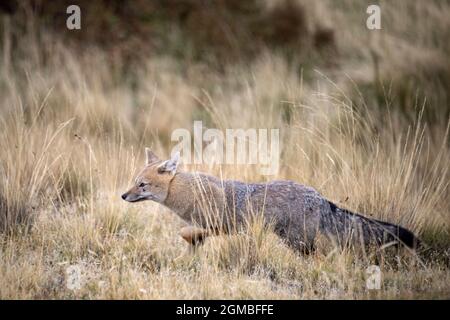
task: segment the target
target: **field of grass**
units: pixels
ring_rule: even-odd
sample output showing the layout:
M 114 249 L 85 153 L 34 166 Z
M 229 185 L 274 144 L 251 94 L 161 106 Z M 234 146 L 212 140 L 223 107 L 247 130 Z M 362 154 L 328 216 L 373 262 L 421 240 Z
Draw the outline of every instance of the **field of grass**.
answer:
M 70 42 L 28 11 L 26 20 L 0 13 L 0 299 L 8 299 L 334 299 L 450 299 L 450 59 L 450 4 L 446 1 L 381 1 L 383 30 L 369 31 L 365 26 L 367 2 L 356 0 L 323 0 L 311 2 L 297 1 L 309 18 L 301 48 L 307 48 L 297 55 L 267 46 L 250 47 L 248 56 L 231 63 L 216 53 L 229 47 L 200 50 L 205 34 L 186 40 L 175 26 L 166 46 L 131 60 L 91 41 L 84 46 Z M 183 166 L 182 170 L 198 170 L 249 182 L 285 178 L 311 186 L 340 206 L 410 228 L 429 248 L 417 255 L 410 252 L 377 256 L 325 248 L 305 257 L 294 252 L 272 233 L 256 223 L 248 230 L 234 236 L 210 238 L 197 252 L 190 252 L 177 232 L 185 223 L 167 209 L 152 202 L 129 204 L 120 198 L 144 162 L 144 147 L 150 147 L 162 157 L 167 157 L 174 144 L 169 137 L 176 128 L 191 128 L 195 119 L 212 128 L 279 128 L 281 141 L 280 170 L 276 176 L 262 176 L 255 166 Z M 366 268 L 376 263 L 382 272 L 381 290 L 366 289 Z M 79 270 L 79 286 L 70 286 L 71 270 Z M 270 10 L 284 1 L 265 1 L 265 10 Z M 316 42 L 325 38 L 325 50 Z M 246 39 L 233 42 L 242 46 Z

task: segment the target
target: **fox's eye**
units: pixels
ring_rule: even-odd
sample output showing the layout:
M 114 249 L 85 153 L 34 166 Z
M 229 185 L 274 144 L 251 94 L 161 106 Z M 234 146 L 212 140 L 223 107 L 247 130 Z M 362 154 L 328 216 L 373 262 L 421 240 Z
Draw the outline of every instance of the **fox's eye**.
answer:
M 139 185 L 140 188 L 143 188 L 146 184 L 147 183 L 141 182 Z

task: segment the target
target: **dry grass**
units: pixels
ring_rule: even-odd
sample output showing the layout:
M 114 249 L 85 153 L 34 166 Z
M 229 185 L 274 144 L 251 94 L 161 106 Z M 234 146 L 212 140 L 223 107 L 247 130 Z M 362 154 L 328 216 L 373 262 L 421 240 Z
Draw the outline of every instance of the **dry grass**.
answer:
M 441 84 L 449 79 L 445 57 L 449 52 L 448 43 L 442 40 L 449 29 L 449 3 L 437 1 L 410 6 L 407 0 L 385 10 L 396 26 L 369 38 L 360 17 L 349 13 L 349 7 L 358 8 L 357 1 L 345 0 L 340 5 L 325 0 L 304 7 L 320 16 L 327 14 L 332 22 L 340 22 L 336 40 L 340 52 L 335 65 L 317 70 L 306 65 L 300 73 L 295 64 L 268 50 L 249 64 L 230 65 L 220 72 L 201 63 L 193 63 L 188 69 L 174 57 L 163 55 L 144 60 L 139 69 L 121 77 L 120 70 L 101 49 L 90 47 L 80 52 L 65 48 L 58 37 L 29 25 L 18 41 L 14 24 L 3 17 L 0 78 L 0 272 L 0 298 L 159 298 L 240 298 L 313 298 L 363 299 L 371 298 L 446 298 L 450 296 L 450 246 L 449 141 L 448 88 Z M 203 247 L 191 255 L 177 233 L 183 222 L 166 209 L 153 203 L 129 204 L 119 198 L 143 162 L 144 146 L 149 146 L 162 155 L 169 155 L 171 131 L 176 128 L 190 128 L 194 119 L 216 128 L 281 128 L 282 147 L 280 172 L 275 178 L 295 180 L 314 187 L 336 203 L 410 228 L 427 242 L 432 248 L 418 258 L 407 253 L 379 258 L 332 250 L 321 250 L 309 256 L 298 256 L 258 222 L 237 236 L 209 238 Z M 224 166 L 200 170 L 248 181 L 266 180 L 254 167 Z M 382 290 L 368 291 L 365 286 L 366 268 L 376 262 L 383 272 Z M 82 286 L 77 290 L 68 289 L 68 266 L 78 266 L 82 273 Z M 429 66 L 443 76 L 433 88 L 421 86 L 433 75 L 425 72 Z M 419 25 L 403 11 L 423 12 L 429 19 Z M 416 80 L 406 89 L 396 85 L 412 74 Z M 443 30 L 442 38 L 429 42 L 433 30 Z M 373 65 L 373 48 L 382 63 Z

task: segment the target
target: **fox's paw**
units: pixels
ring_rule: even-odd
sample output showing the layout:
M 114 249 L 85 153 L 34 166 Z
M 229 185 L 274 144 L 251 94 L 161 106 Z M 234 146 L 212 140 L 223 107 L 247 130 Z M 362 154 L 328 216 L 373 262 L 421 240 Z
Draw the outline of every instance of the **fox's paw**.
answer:
M 204 242 L 207 236 L 209 236 L 209 231 L 205 229 L 191 226 L 189 226 L 181 229 L 179 233 L 182 238 L 192 246 L 194 247 Z

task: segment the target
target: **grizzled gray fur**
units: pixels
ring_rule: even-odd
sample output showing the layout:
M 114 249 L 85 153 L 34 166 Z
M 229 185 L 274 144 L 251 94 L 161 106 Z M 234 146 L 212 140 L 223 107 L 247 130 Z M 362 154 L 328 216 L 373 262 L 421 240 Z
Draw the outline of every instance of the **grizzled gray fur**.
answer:
M 163 162 L 147 148 L 147 163 L 135 180 L 135 184 L 129 191 L 122 195 L 123 199 L 129 202 L 151 200 L 166 206 L 190 224 L 199 227 L 186 227 L 181 230 L 181 236 L 192 245 L 201 242 L 209 235 L 220 233 L 229 233 L 244 226 L 255 217 L 262 217 L 264 222 L 273 226 L 274 231 L 291 247 L 304 252 L 314 249 L 317 240 L 322 238 L 339 246 L 356 245 L 381 245 L 391 243 L 401 243 L 413 248 L 420 242 L 412 232 L 402 227 L 363 216 L 338 207 L 329 201 L 312 188 L 292 181 L 273 181 L 266 183 L 247 183 L 231 180 L 222 180 L 210 175 L 199 173 L 184 172 L 177 169 L 179 159 L 179 155 Z
M 319 234 L 341 246 L 359 244 L 366 245 L 381 245 L 391 242 L 403 243 L 410 247 L 416 246 L 418 242 L 417 238 L 409 231 L 399 226 L 369 218 L 363 216 L 338 207 L 323 197 L 313 188 L 290 181 L 274 181 L 266 183 L 257 183 L 249 184 L 238 181 L 230 180 L 222 181 L 214 177 L 199 173 L 195 174 L 187 173 L 190 177 L 197 176 L 192 181 L 192 189 L 198 191 L 192 198 L 199 199 L 201 203 L 193 202 L 193 206 L 188 211 L 180 212 L 180 216 L 190 223 L 194 223 L 205 228 L 216 228 L 230 232 L 232 228 L 238 227 L 252 216 L 263 214 L 265 222 L 273 224 L 275 233 L 283 239 L 292 247 L 303 252 L 308 252 L 314 248 L 315 240 Z M 215 201 L 214 205 L 210 205 L 205 208 L 205 199 L 211 199 L 212 193 L 216 188 L 223 191 L 224 201 Z

